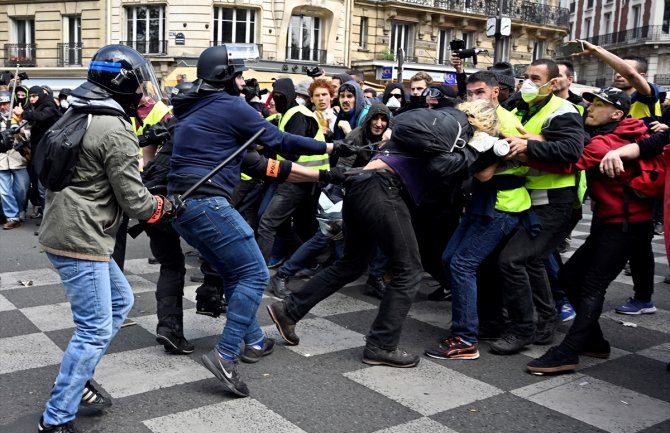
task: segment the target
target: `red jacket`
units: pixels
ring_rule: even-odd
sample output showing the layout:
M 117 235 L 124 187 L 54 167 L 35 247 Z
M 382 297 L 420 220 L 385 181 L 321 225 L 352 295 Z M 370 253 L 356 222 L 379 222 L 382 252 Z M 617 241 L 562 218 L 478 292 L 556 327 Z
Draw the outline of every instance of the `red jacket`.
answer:
M 549 164 L 529 160 L 528 165 L 532 167 L 555 173 L 571 173 L 586 169 L 588 192 L 593 201 L 593 212 L 595 217 L 603 221 L 611 223 L 622 223 L 624 219 L 623 182 L 627 182 L 633 177 L 637 175 L 637 163 L 633 161 L 624 161 L 625 173 L 620 177 L 612 179 L 599 172 L 599 164 L 607 152 L 647 137 L 648 128 L 642 120 L 628 118 L 621 121 L 612 133 L 593 136 L 590 143 L 585 147 L 582 155 L 576 164 Z M 652 219 L 652 208 L 650 200 L 640 200 L 629 192 L 628 215 L 628 222 L 635 222 L 647 221 Z

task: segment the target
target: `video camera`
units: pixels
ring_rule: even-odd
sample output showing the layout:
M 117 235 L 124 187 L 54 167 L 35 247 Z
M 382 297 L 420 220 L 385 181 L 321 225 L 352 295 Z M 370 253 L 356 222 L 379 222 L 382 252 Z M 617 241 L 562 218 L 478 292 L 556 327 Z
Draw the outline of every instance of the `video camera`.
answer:
M 245 81 L 245 85 L 241 92 L 245 97 L 246 101 L 249 102 L 255 97 L 259 97 L 269 92 L 267 89 L 261 89 L 259 84 L 256 78 L 251 78 L 246 80 Z
M 21 128 L 26 124 L 23 122 L 20 124 L 13 124 L 7 129 L 1 132 L 0 133 L 0 153 L 6 152 L 12 149 L 19 151 L 23 155 L 22 151 L 25 147 L 25 143 L 15 140 L 15 136 L 21 132 Z
M 451 51 L 457 54 L 459 58 L 464 59 L 468 58 L 472 58 L 473 64 L 477 66 L 477 54 L 484 52 L 489 52 L 485 49 L 474 48 L 466 49 L 466 45 L 464 40 L 460 39 L 455 39 L 450 42 L 450 47 Z
M 325 74 L 325 71 L 320 67 L 318 66 L 314 66 L 316 67 L 310 68 L 304 67 L 304 71 L 306 75 L 312 78 L 318 77 Z

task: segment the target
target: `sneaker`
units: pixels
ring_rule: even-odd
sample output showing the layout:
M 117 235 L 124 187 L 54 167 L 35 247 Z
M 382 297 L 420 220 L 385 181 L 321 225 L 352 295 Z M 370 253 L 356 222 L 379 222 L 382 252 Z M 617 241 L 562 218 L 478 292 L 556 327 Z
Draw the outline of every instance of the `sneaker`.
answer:
M 218 318 L 222 314 L 226 313 L 227 310 L 225 300 L 219 293 L 216 287 L 203 284 L 196 289 L 196 314 L 206 315 L 214 318 Z
M 534 339 L 534 336 L 528 337 L 524 337 L 509 333 L 501 336 L 499 340 L 492 342 L 490 345 L 491 352 L 500 355 L 507 355 L 516 354 L 526 346 L 532 343 Z
M 238 362 L 235 360 L 225 360 L 216 348 L 211 351 L 201 356 L 201 360 L 204 366 L 220 380 L 228 390 L 237 395 L 243 397 L 249 396 L 249 390 L 247 386 L 242 380 L 237 370 Z
M 31 220 L 32 219 L 42 218 L 43 214 L 43 212 L 42 208 L 38 206 L 39 207 L 34 207 L 33 212 L 30 216 Z
M 267 337 L 265 337 L 262 346 L 258 345 L 245 345 L 240 355 L 240 360 L 246 363 L 255 363 L 259 361 L 263 357 L 269 355 L 273 352 L 275 344 L 275 339 Z
M 20 211 L 19 215 L 19 219 L 21 222 L 25 222 L 26 220 L 26 211 Z
M 527 364 L 527 371 L 532 374 L 541 375 L 550 373 L 573 372 L 577 367 L 579 363 L 578 355 L 566 355 L 557 346 L 553 346 L 545 354 L 538 358 L 531 361 Z
M 174 330 L 168 327 L 158 327 L 156 337 L 156 341 L 164 346 L 166 352 L 176 354 L 189 354 L 194 352 L 194 346 L 184 338 L 184 336 L 174 332 Z
M 540 345 L 548 345 L 553 343 L 554 337 L 557 329 L 561 322 L 557 316 L 553 321 L 549 322 L 542 323 L 538 323 L 536 329 L 533 340 L 533 344 Z
M 458 359 L 471 360 L 479 358 L 479 352 L 477 348 L 478 344 L 476 343 L 470 343 L 457 336 L 442 340 L 439 346 L 434 349 L 425 351 L 425 355 L 432 358 L 441 359 Z
M 655 313 L 657 310 L 653 302 L 644 302 L 637 300 L 634 298 L 629 298 L 625 304 L 619 307 L 615 308 L 615 312 L 621 314 L 631 315 L 650 314 Z
M 90 381 L 87 381 L 85 385 L 81 400 L 79 406 L 83 408 L 100 409 L 104 409 L 112 406 L 112 402 L 110 398 L 104 397 L 94 386 Z
M 420 360 L 419 356 L 410 354 L 403 350 L 397 348 L 394 350 L 386 350 L 366 343 L 362 361 L 367 364 L 372 365 L 383 365 L 400 368 L 409 368 L 414 367 L 418 364 Z
M 611 346 L 607 340 L 602 340 L 601 342 L 594 344 L 587 344 L 579 353 L 580 356 L 585 356 L 602 359 L 609 359 L 611 352 Z
M 440 286 L 435 290 L 427 295 L 427 299 L 431 301 L 450 301 L 452 296 L 451 291 L 446 288 L 442 286 Z
M 40 417 L 38 424 L 38 432 L 41 433 L 83 433 L 75 427 L 72 421 L 64 424 L 51 426 L 51 425 L 48 426 L 44 424 L 43 417 Z
M 566 322 L 572 320 L 576 317 L 576 313 L 570 303 L 566 301 L 563 305 L 560 306 L 559 313 L 561 322 Z
M 377 277 L 369 276 L 365 284 L 364 289 L 365 294 L 379 299 L 383 299 L 382 298 L 386 289 L 386 286 L 382 277 Z
M 288 288 L 289 277 L 284 277 L 278 273 L 271 277 L 269 284 L 269 289 L 272 294 L 279 299 L 284 299 L 292 293 Z
M 284 303 L 280 301 L 267 306 L 268 313 L 275 324 L 278 331 L 288 345 L 298 345 L 300 340 L 298 336 L 295 333 L 296 322 L 288 317 Z
M 21 222 L 18 220 L 9 220 L 3 225 L 3 229 L 6 230 L 10 230 L 18 227 L 21 226 Z

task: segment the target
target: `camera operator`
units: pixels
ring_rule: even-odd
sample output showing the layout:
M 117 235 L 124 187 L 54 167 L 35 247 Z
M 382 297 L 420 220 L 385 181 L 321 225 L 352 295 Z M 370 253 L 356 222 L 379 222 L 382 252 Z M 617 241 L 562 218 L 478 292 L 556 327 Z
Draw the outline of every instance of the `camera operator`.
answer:
M 261 90 L 258 82 L 256 78 L 245 79 L 245 84 L 242 90 L 242 94 L 243 94 L 247 103 L 260 113 L 262 117 L 267 117 L 267 115 L 264 108 L 265 106 L 261 101 L 260 97 L 268 91 L 266 90 Z
M 1 118 L 0 129 L 2 136 L 0 140 L 0 200 L 2 204 L 2 211 L 7 219 L 3 226 L 3 230 L 8 230 L 21 226 L 20 213 L 24 209 L 29 183 L 29 178 L 27 170 L 27 160 L 15 146 L 15 132 L 19 132 L 19 128 L 8 127 L 11 123 L 11 113 L 10 106 L 11 94 L 6 91 L 0 91 L 0 112 Z

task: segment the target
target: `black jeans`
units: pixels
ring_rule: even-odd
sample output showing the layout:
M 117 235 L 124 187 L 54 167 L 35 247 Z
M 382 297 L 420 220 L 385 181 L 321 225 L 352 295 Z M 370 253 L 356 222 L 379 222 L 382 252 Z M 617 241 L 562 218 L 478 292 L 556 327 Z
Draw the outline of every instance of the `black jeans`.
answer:
M 621 224 L 604 224 L 594 219 L 589 236 L 584 243 L 565 264 L 559 275 L 561 284 L 568 289 L 568 297 L 577 315 L 565 338 L 560 346 L 563 351 L 576 354 L 589 345 L 602 342 L 604 338 L 598 322 L 602 310 L 605 294 L 609 285 L 621 271 L 628 260 L 636 255 L 643 256 L 651 244 L 653 236 L 653 221 L 628 223 L 628 230 L 624 232 Z
M 156 288 L 158 327 L 170 316 L 183 317 L 183 307 L 182 303 L 185 273 L 185 257 L 181 248 L 179 236 L 170 223 L 159 222 L 147 227 L 146 232 L 150 239 L 150 246 L 152 253 L 160 264 L 160 272 Z
M 548 204 L 532 208 L 543 224 L 539 234 L 534 238 L 521 226 L 507 243 L 500 254 L 498 263 L 501 273 L 504 303 L 507 310 L 510 323 L 509 333 L 525 337 L 532 337 L 535 331 L 534 314 L 534 306 L 537 312 L 538 325 L 542 326 L 556 320 L 557 313 L 543 260 L 550 255 L 571 231 L 572 204 Z
M 289 317 L 297 322 L 309 312 L 311 308 L 363 274 L 367 268 L 377 245 L 387 258 L 393 278 L 386 288 L 378 312 L 367 337 L 368 343 L 386 350 L 396 350 L 399 341 L 403 323 L 419 287 L 422 268 L 416 239 L 412 226 L 409 211 L 401 195 L 402 184 L 397 176 L 386 172 L 371 172 L 352 177 L 345 182 L 346 192 L 343 205 L 344 237 L 344 255 L 332 265 L 316 275 L 299 289 L 284 300 Z
M 288 183 L 282 183 L 277 189 L 268 206 L 261 217 L 258 226 L 257 241 L 262 254 L 266 262 L 270 259 L 277 232 L 284 223 L 289 222 L 289 225 L 284 227 L 290 227 L 290 219 L 293 213 L 303 205 L 311 202 L 313 210 L 312 217 L 312 223 L 315 223 L 316 208 L 320 189 L 317 183 L 302 183 L 298 184 Z M 296 248 L 303 242 L 294 232 L 289 239 L 289 243 L 294 243 Z M 314 233 L 316 227 L 310 227 L 311 231 L 310 236 Z

